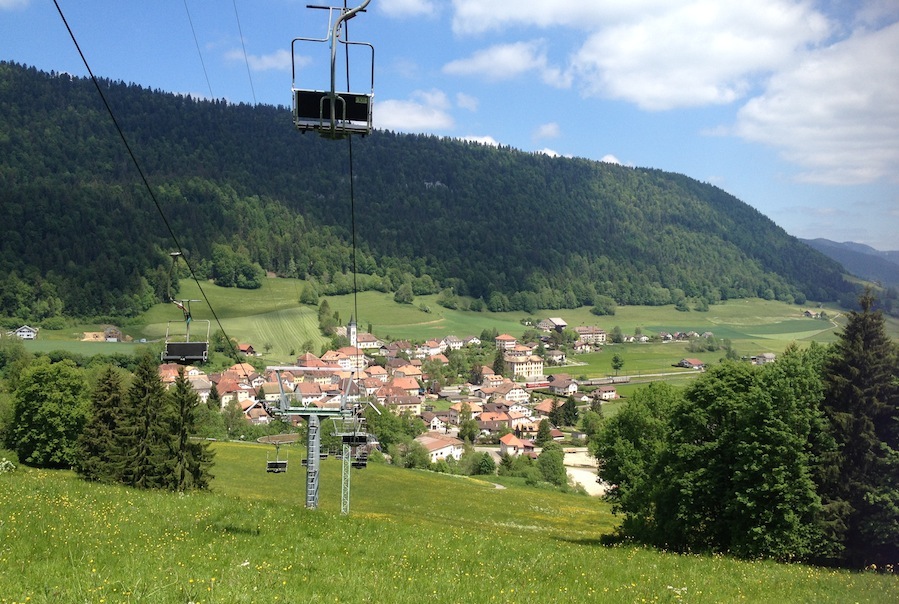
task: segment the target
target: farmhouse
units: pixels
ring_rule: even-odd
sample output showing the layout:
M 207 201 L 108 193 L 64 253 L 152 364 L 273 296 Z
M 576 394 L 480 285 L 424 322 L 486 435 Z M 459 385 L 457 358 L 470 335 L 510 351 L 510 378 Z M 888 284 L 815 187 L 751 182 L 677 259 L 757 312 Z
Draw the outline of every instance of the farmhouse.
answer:
M 8 331 L 8 335 L 15 336 L 21 339 L 26 340 L 32 340 L 36 339 L 38 333 L 38 329 L 31 327 L 27 325 L 24 325 L 14 330 L 9 332 Z
M 699 359 L 693 358 L 683 358 L 675 365 L 680 367 L 689 368 L 699 370 L 703 370 L 705 367 L 705 363 Z
M 458 439 L 436 432 L 429 432 L 414 438 L 418 442 L 428 451 L 431 463 L 435 463 L 442 459 L 453 458 L 459 461 L 464 451 L 464 443 Z
M 500 451 L 501 455 L 512 455 L 529 454 L 534 453 L 535 447 L 531 441 L 518 438 L 514 434 L 510 433 L 500 438 Z

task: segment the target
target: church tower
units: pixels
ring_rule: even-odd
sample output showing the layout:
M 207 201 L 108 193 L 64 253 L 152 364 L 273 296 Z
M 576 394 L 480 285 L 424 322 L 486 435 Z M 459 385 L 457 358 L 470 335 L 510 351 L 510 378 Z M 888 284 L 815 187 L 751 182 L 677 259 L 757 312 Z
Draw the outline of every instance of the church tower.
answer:
M 357 346 L 357 326 L 355 321 L 352 315 L 347 326 L 347 336 L 350 342 L 350 346 L 355 347 Z

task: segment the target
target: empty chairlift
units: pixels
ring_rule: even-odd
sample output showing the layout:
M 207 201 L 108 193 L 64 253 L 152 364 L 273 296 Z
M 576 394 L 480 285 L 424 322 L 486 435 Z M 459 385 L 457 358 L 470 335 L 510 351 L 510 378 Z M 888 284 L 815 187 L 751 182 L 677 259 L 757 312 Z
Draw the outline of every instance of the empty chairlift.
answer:
M 374 48 L 370 43 L 347 40 L 346 23 L 369 5 L 370 0 L 365 0 L 360 6 L 353 8 L 308 5 L 308 8 L 328 10 L 328 34 L 323 38 L 294 38 L 291 45 L 292 65 L 292 99 L 294 124 L 300 132 L 314 131 L 327 138 L 341 139 L 353 134 L 366 135 L 372 131 L 372 116 L 374 68 Z M 298 78 L 298 53 L 303 49 L 324 49 L 325 43 L 330 52 L 330 80 L 317 87 L 312 85 L 313 79 L 305 76 Z M 350 90 L 350 65 L 365 67 L 364 74 L 358 76 L 367 80 L 362 88 L 355 91 Z M 346 75 L 345 85 L 338 85 L 338 58 L 342 54 Z M 313 56 L 326 56 L 321 51 Z

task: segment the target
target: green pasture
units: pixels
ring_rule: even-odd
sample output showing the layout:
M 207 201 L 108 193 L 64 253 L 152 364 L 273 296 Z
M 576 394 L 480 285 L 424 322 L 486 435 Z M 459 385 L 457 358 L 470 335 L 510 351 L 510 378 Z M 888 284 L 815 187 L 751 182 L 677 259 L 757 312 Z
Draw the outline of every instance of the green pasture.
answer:
M 303 508 L 302 447 L 289 452 L 288 472 L 277 475 L 264 473 L 265 459 L 274 453 L 271 446 L 216 442 L 215 476 L 211 493 L 146 492 L 87 483 L 67 471 L 20 470 L 0 475 L 0 604 L 146 603 L 151 604 L 313 602 L 396 603 L 689 602 L 893 602 L 899 589 L 897 576 L 830 570 L 795 564 L 734 560 L 724 556 L 678 555 L 630 545 L 605 546 L 601 540 L 617 523 L 606 504 L 594 498 L 524 487 L 505 480 L 503 489 L 485 481 L 375 465 L 352 472 L 350 516 L 339 515 L 340 465 L 335 459 L 323 462 L 319 510 Z
M 672 305 L 659 307 L 618 307 L 615 316 L 597 317 L 588 308 L 539 311 L 534 318 L 561 317 L 571 326 L 596 325 L 611 333 L 616 326 L 628 335 L 639 329 L 648 336 L 664 332 L 710 332 L 719 340 L 729 339 L 740 356 L 751 356 L 767 352 L 781 353 L 791 342 L 803 346 L 813 341 L 825 343 L 834 341 L 845 318 L 838 309 L 826 308 L 830 321 L 802 317 L 805 307 L 760 299 L 732 300 L 710 306 L 709 312 L 679 312 Z M 204 327 L 203 320 L 210 320 L 212 332 L 221 327 L 238 342 L 251 344 L 267 363 L 290 363 L 307 343 L 316 354 L 327 341 L 318 331 L 317 309 L 297 303 L 306 282 L 294 279 L 268 278 L 258 290 L 224 289 L 206 281 L 201 288 L 193 281 L 182 279 L 179 299 L 200 300 L 191 304 L 194 338 Z M 527 316 L 522 312 L 499 313 L 450 310 L 436 304 L 437 295 L 417 296 L 413 304 L 397 304 L 390 293 L 367 291 L 359 294 L 327 297 L 328 303 L 344 325 L 353 316 L 362 331 L 371 326 L 374 334 L 385 339 L 406 339 L 417 341 L 453 335 L 462 338 L 489 330 L 520 336 L 526 328 L 520 321 Z M 684 357 L 696 357 L 708 363 L 718 362 L 724 351 L 689 353 L 684 342 L 608 345 L 602 352 L 570 357 L 572 366 L 547 370 L 596 377 L 612 374 L 611 355 L 618 352 L 626 362 L 622 374 L 634 376 L 675 371 L 672 365 Z M 78 342 L 83 331 L 100 331 L 101 325 L 82 325 L 58 331 L 42 330 L 38 340 L 27 345 L 37 352 L 61 347 L 83 353 L 132 351 L 134 345 Z M 159 304 L 128 324 L 118 326 L 135 340 L 162 341 L 169 321 L 172 330 L 183 334 L 184 327 L 181 312 L 171 304 Z M 899 320 L 887 319 L 888 333 L 899 338 Z

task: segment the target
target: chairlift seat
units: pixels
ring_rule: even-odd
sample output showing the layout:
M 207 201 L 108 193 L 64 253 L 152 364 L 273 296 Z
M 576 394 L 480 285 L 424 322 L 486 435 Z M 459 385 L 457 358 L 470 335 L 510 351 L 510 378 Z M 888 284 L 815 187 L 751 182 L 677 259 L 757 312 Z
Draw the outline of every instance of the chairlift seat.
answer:
M 167 342 L 166 346 L 161 358 L 162 362 L 172 362 L 185 364 L 198 363 L 206 363 L 208 356 L 208 342 Z
M 364 446 L 364 445 L 368 444 L 367 434 L 363 433 L 357 433 L 355 434 L 344 434 L 342 437 L 342 441 L 343 443 L 352 447 Z
M 287 466 L 287 460 L 268 460 L 266 468 L 267 472 L 274 473 L 281 473 L 286 472 Z
M 342 138 L 351 134 L 365 135 L 370 133 L 372 128 L 372 94 L 344 92 L 337 93 L 334 102 L 334 113 L 332 122 L 331 100 L 329 91 L 293 89 L 293 111 L 294 123 L 299 132 L 316 131 L 326 138 Z

